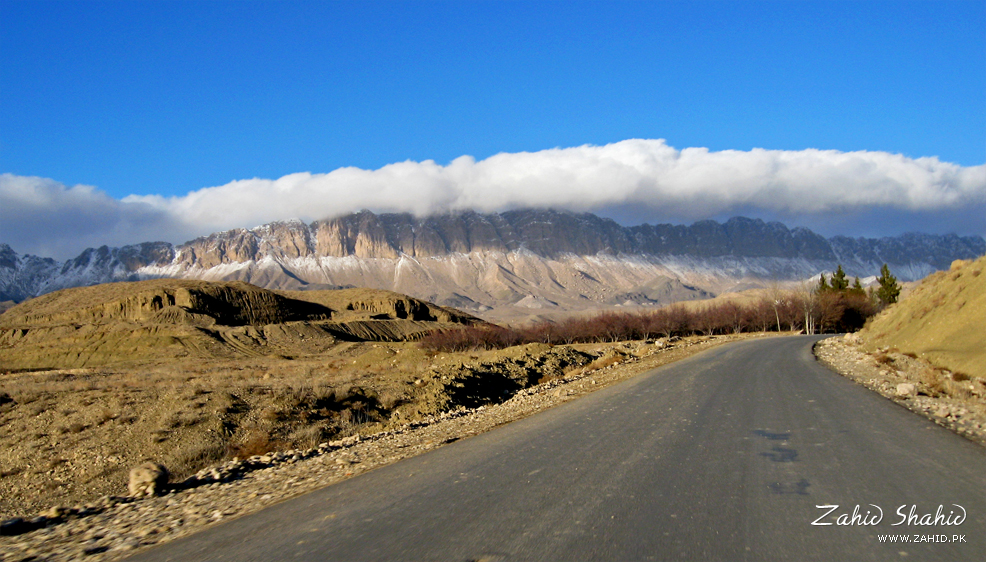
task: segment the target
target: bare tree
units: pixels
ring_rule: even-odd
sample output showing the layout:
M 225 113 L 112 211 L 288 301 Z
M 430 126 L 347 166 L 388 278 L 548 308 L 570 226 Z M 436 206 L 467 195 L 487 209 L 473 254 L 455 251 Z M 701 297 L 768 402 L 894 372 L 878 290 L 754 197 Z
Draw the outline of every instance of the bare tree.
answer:
M 808 282 L 802 281 L 795 293 L 803 315 L 804 323 L 804 330 L 806 334 L 814 334 L 816 331 L 819 312 L 819 302 L 818 291 Z
M 770 302 L 772 307 L 777 325 L 777 331 L 780 332 L 781 328 L 780 311 L 783 307 L 786 300 L 790 299 L 790 294 L 786 291 L 782 290 L 778 281 L 774 280 L 770 282 L 767 288 L 767 298 Z

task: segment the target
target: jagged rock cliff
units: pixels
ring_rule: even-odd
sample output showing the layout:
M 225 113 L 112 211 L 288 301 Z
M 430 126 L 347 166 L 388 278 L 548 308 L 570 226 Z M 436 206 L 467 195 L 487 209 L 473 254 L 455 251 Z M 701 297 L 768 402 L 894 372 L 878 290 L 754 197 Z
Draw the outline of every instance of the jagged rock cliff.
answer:
M 19 256 L 5 245 L 0 245 L 0 300 L 19 300 L 62 288 L 110 281 L 165 277 L 247 281 L 263 287 L 285 289 L 334 288 L 352 286 L 388 289 L 443 304 L 480 312 L 495 307 L 584 309 L 595 305 L 662 304 L 753 286 L 765 279 L 798 280 L 843 265 L 848 274 L 865 278 L 876 274 L 886 261 L 901 280 L 913 280 L 948 267 L 953 260 L 974 258 L 986 253 L 986 242 L 982 238 L 915 234 L 879 239 L 836 237 L 827 239 L 806 229 L 738 217 L 725 222 L 703 221 L 690 225 L 644 225 L 629 227 L 589 214 L 526 210 L 489 214 L 469 212 L 420 218 L 405 214 L 374 214 L 367 211 L 307 224 L 297 221 L 276 222 L 249 230 L 235 228 L 175 246 L 161 242 L 91 250 L 63 263 L 33 256 Z
M 426 258 L 481 252 L 507 253 L 524 250 L 546 258 L 570 255 L 675 255 L 699 257 L 725 256 L 799 258 L 829 260 L 836 259 L 833 249 L 826 239 L 806 229 L 789 230 L 784 225 L 737 217 L 723 224 L 712 221 L 701 221 L 690 226 L 674 225 L 644 225 L 626 228 L 612 221 L 589 214 L 575 214 L 550 211 L 517 211 L 486 215 L 470 212 L 419 219 L 407 214 L 376 214 L 363 212 L 305 225 L 300 222 L 271 223 L 251 230 L 239 229 L 218 233 L 191 241 L 179 247 L 179 264 L 209 268 L 225 263 L 238 263 L 270 257 L 281 259 L 312 257 L 346 257 L 396 259 L 401 257 Z

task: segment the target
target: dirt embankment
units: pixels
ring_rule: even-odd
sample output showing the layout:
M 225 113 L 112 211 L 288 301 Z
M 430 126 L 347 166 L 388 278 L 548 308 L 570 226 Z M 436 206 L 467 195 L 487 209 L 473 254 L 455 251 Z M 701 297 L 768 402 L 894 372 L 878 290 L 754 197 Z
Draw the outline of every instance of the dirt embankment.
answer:
M 872 353 L 879 348 L 890 348 L 925 359 L 937 367 L 969 377 L 986 379 L 986 268 L 986 255 L 974 261 L 955 261 L 949 270 L 936 273 L 926 278 L 905 298 L 880 313 L 860 333 L 864 348 Z

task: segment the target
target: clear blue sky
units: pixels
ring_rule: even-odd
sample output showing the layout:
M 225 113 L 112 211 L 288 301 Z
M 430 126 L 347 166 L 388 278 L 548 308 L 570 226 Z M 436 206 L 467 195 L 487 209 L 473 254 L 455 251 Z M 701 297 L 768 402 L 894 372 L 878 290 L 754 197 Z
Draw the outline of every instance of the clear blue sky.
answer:
M 118 199 L 129 194 L 178 194 L 247 177 L 276 178 L 293 172 L 327 172 L 346 165 L 374 169 L 396 161 L 433 159 L 442 165 L 465 153 L 480 159 L 499 153 L 616 142 L 630 138 L 665 138 L 673 147 L 864 150 L 933 157 L 967 166 L 986 163 L 986 5 L 985 1 L 663 2 L 28 2 L 4 0 L 0 3 L 0 172 L 94 185 Z

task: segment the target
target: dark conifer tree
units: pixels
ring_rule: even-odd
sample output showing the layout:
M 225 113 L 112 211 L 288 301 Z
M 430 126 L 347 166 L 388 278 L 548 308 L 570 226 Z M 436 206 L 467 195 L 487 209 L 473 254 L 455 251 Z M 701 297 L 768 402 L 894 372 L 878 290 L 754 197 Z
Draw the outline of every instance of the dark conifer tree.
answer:
M 834 292 L 842 292 L 847 290 L 849 286 L 849 283 L 841 264 L 839 264 L 836 272 L 832 275 L 831 287 Z
M 832 287 L 829 284 L 823 272 L 820 276 L 819 283 L 817 289 L 817 293 L 824 293 L 830 291 Z
M 895 276 L 890 273 L 888 265 L 884 264 L 881 268 L 881 275 L 877 280 L 879 284 L 876 294 L 880 301 L 885 306 L 891 304 L 896 303 L 900 294 L 901 288 Z

